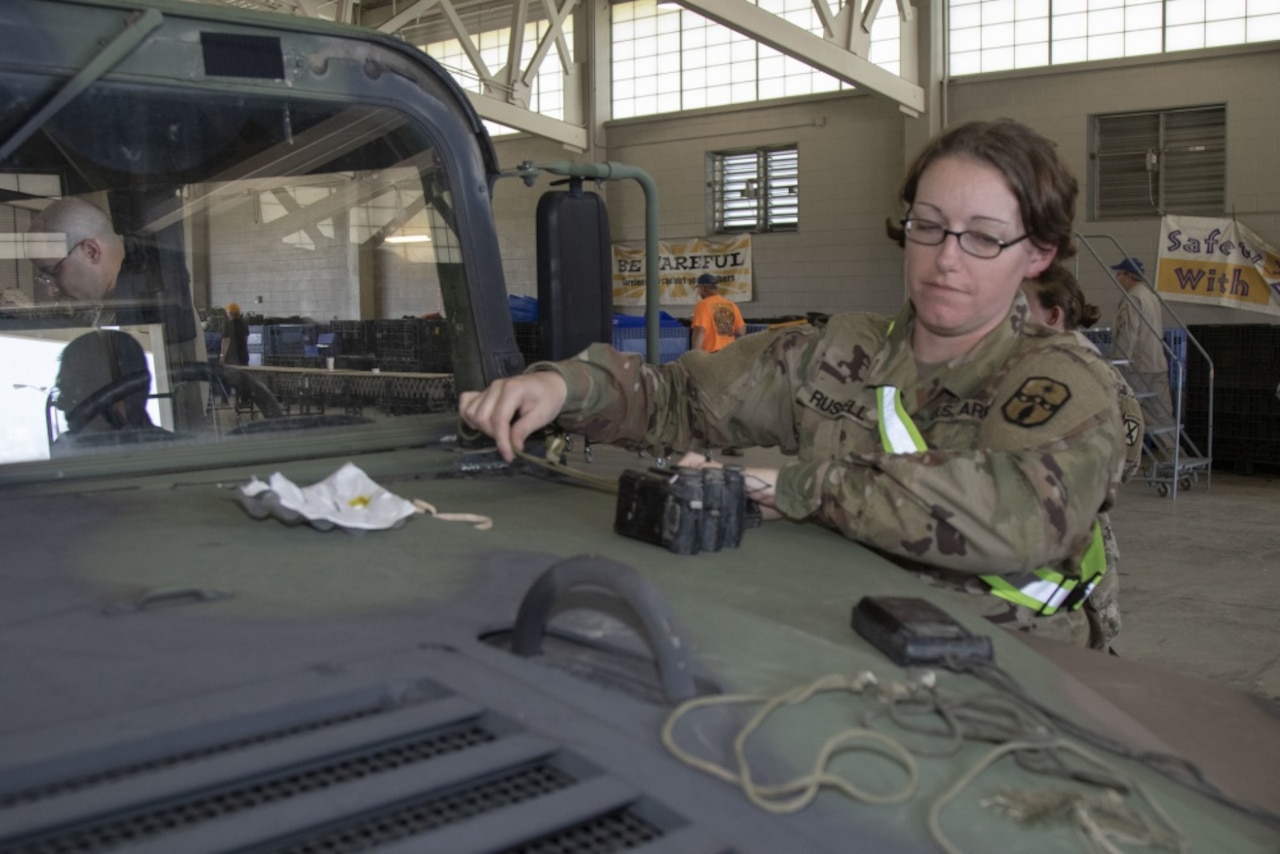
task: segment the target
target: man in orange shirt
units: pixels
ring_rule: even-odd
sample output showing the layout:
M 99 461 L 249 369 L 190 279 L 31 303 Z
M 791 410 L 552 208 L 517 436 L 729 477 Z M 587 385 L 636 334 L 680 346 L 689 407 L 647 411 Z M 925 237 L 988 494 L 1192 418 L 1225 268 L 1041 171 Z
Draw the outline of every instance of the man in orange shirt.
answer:
M 718 294 L 718 283 L 714 275 L 707 273 L 698 278 L 700 301 L 696 306 L 691 323 L 691 349 L 699 349 L 715 353 L 746 333 L 746 325 L 736 304 Z

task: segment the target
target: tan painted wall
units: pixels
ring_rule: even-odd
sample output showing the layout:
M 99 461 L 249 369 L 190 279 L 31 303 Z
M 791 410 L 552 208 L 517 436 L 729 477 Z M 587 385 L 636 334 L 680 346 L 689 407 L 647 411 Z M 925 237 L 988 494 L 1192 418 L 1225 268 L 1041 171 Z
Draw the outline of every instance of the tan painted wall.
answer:
M 904 130 L 911 121 L 885 101 L 853 93 L 749 107 L 614 122 L 607 127 L 608 153 L 598 158 L 622 162 L 648 170 L 659 187 L 663 239 L 706 234 L 705 156 L 712 151 L 793 142 L 800 146 L 800 232 L 755 236 L 756 300 L 743 308 L 748 318 L 855 309 L 892 312 L 901 302 L 900 251 L 883 236 L 884 218 L 900 214 L 895 193 L 909 152 L 904 152 Z M 1025 121 L 1057 141 L 1082 182 L 1080 232 L 1113 234 L 1131 253 L 1155 260 L 1158 220 L 1094 223 L 1085 220 L 1089 116 L 1098 113 L 1224 103 L 1228 112 L 1228 203 L 1240 220 L 1274 245 L 1280 243 L 1280 48 L 1193 53 L 1157 62 L 1123 61 L 1092 67 L 956 80 L 950 88 L 947 112 L 951 125 L 972 119 L 1008 116 Z M 531 191 L 512 178 L 500 182 L 495 197 L 508 284 L 513 293 L 537 293 L 533 214 L 547 178 Z M 640 240 L 643 235 L 643 196 L 637 184 L 624 180 L 606 189 L 615 240 Z M 521 137 L 497 142 L 501 166 L 510 169 L 522 161 L 576 159 L 553 143 Z M 1103 308 L 1104 324 L 1113 315 L 1120 296 L 1095 263 L 1079 268 L 1088 297 Z M 1174 304 L 1187 323 L 1272 322 L 1266 315 Z

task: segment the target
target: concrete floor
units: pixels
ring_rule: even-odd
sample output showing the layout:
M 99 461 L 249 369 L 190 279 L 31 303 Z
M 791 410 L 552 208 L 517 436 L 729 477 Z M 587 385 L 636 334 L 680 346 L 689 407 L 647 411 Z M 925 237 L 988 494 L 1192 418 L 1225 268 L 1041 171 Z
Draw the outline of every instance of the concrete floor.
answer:
M 1122 629 L 1114 647 L 1123 659 L 1158 665 L 1280 701 L 1280 475 L 1245 476 L 1216 472 L 1207 481 L 1203 472 L 1190 490 L 1179 489 L 1176 499 L 1159 495 L 1156 487 L 1138 479 L 1124 486 L 1111 516 L 1120 550 Z M 651 461 L 621 450 L 597 445 L 594 464 L 582 468 L 597 474 L 647 466 Z M 750 449 L 730 462 L 746 465 L 777 465 L 785 458 L 772 449 Z M 581 452 L 571 455 L 571 464 L 582 466 Z
M 1247 476 L 1216 472 L 1206 488 L 1203 479 L 1189 491 L 1179 490 L 1176 500 L 1159 497 L 1155 488 L 1139 480 L 1126 484 L 1111 515 L 1120 550 L 1122 631 L 1114 646 L 1123 658 L 1165 666 L 1280 700 L 1280 510 L 1280 476 L 1258 474 Z

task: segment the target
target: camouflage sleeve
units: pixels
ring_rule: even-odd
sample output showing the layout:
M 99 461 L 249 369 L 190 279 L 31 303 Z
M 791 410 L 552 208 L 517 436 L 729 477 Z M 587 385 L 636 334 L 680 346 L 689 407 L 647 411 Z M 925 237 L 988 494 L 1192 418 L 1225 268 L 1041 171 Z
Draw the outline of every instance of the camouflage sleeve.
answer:
M 795 384 L 819 337 L 811 327 L 748 334 L 715 354 L 692 350 L 676 360 L 657 367 L 647 364 L 638 354 L 621 352 L 602 344 L 593 344 L 570 361 L 534 363 L 529 370 L 554 370 L 566 380 L 568 397 L 557 421 L 564 429 L 583 434 L 590 439 L 631 448 L 644 448 L 658 454 L 702 448 L 736 445 L 775 446 L 793 454 L 798 446 L 791 405 Z M 746 389 L 750 389 L 751 411 L 741 411 Z
M 1125 452 L 1119 481 L 1126 482 L 1141 468 L 1143 454 L 1142 441 L 1145 427 L 1140 402 L 1128 383 L 1117 369 L 1111 368 L 1119 406 Z
M 1089 543 L 1093 521 L 1115 491 L 1125 452 L 1115 389 L 1108 367 L 1095 355 L 1091 360 L 1071 351 L 1059 351 L 1026 361 L 995 390 L 993 412 L 985 419 L 974 448 L 903 454 L 878 453 L 855 455 L 852 460 L 795 462 L 781 468 L 777 486 L 777 508 L 791 518 L 817 517 L 850 537 L 907 560 L 966 573 L 1011 573 L 1048 565 L 1073 572 Z M 1018 402 L 1027 386 L 1047 377 L 1070 394 L 1046 419 L 1036 422 Z

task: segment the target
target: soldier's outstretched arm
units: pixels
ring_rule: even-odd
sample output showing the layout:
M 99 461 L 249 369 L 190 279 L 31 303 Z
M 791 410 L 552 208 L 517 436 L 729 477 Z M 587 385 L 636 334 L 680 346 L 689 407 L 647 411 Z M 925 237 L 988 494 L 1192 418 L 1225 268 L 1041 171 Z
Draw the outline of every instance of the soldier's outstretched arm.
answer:
M 530 434 L 550 423 L 560 412 L 567 396 L 567 386 L 559 374 L 545 371 L 498 379 L 481 392 L 463 392 L 459 399 L 459 413 L 464 422 L 492 437 L 502 458 L 509 462 L 514 459 L 515 453 L 523 449 L 524 442 Z
M 1103 362 L 1087 367 L 1068 356 L 1038 361 L 996 393 L 996 409 L 986 421 L 977 447 L 970 449 L 933 449 L 918 453 L 874 453 L 843 460 L 814 460 L 784 465 L 777 478 L 776 506 L 790 518 L 817 517 L 849 537 L 905 559 L 967 573 L 1009 573 L 1076 560 L 1089 545 L 1092 522 L 1118 488 L 1125 439 L 1113 383 Z

